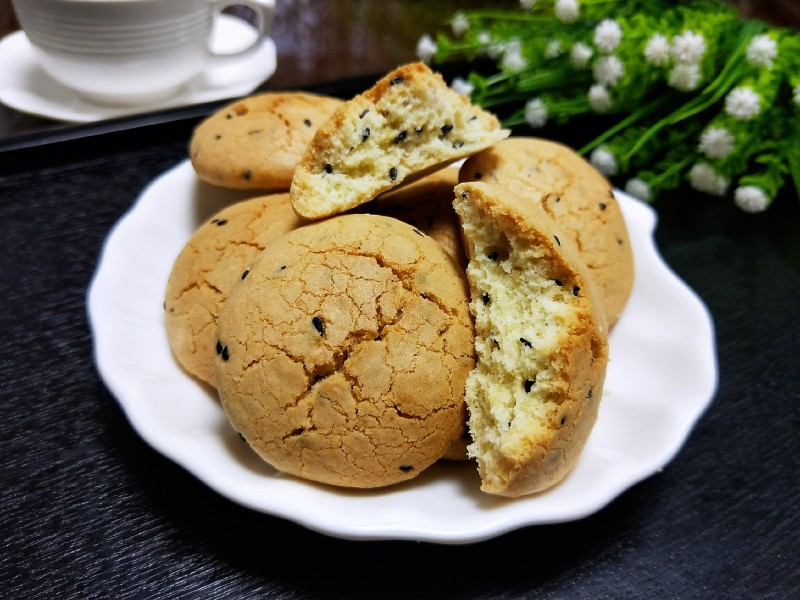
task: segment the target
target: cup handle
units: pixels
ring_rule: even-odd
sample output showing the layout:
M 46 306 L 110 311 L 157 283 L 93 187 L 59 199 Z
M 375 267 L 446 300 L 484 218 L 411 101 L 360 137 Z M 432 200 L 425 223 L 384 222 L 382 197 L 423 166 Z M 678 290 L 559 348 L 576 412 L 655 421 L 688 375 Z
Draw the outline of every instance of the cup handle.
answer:
M 273 22 L 275 11 L 275 0 L 212 0 L 212 4 L 214 11 L 214 18 L 217 19 L 224 9 L 229 7 L 242 6 L 248 8 L 253 11 L 255 18 L 255 26 L 257 31 L 257 35 L 255 39 L 251 44 L 240 50 L 234 52 L 220 53 L 211 51 L 211 55 L 215 62 L 223 62 L 229 58 L 240 58 L 254 52 L 258 47 L 270 30 Z

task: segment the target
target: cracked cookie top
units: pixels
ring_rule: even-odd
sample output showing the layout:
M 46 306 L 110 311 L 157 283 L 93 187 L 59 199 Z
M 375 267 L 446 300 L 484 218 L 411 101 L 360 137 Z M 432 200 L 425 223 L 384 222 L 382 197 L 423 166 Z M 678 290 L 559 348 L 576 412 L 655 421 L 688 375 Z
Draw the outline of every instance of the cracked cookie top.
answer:
M 384 486 L 413 478 L 443 455 L 463 431 L 466 407 L 464 401 L 465 379 L 474 365 L 473 335 L 465 274 L 439 244 L 415 227 L 390 217 L 354 214 L 339 216 L 297 229 L 267 246 L 234 285 L 219 317 L 215 370 L 221 402 L 233 426 L 264 460 L 280 471 L 327 484 L 361 488 Z
M 302 225 L 303 221 L 293 210 L 287 193 L 261 196 L 229 205 L 197 228 L 174 261 L 165 292 L 164 310 L 166 331 L 171 348 L 178 361 L 190 374 L 211 385 L 215 384 L 213 367 L 216 339 L 216 320 L 230 288 L 256 254 L 274 239 Z

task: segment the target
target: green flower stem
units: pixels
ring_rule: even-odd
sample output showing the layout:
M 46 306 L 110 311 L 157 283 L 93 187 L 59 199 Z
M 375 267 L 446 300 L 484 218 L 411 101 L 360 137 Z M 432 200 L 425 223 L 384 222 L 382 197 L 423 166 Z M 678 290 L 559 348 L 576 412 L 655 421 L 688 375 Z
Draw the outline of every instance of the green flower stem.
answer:
M 672 164 L 666 169 L 662 170 L 658 175 L 654 177 L 648 182 L 651 187 L 655 189 L 663 189 L 662 186 L 667 182 L 671 180 L 676 181 L 678 180 L 677 176 L 685 169 L 695 162 L 697 156 L 693 154 L 687 154 L 684 158 Z
M 641 106 L 632 112 L 626 117 L 590 142 L 578 150 L 578 153 L 584 155 L 600 145 L 621 131 L 629 127 L 644 118 L 654 113 L 668 105 L 675 98 L 671 95 L 664 95 L 648 103 Z
M 668 116 L 662 119 L 650 128 L 630 150 L 624 158 L 628 159 L 642 148 L 646 142 L 665 127 L 679 123 L 698 114 L 718 102 L 730 90 L 741 75 L 745 68 L 746 64 L 743 59 L 748 41 L 756 34 L 763 30 L 766 26 L 758 21 L 749 21 L 744 23 L 735 49 L 731 54 L 720 74 L 698 95 Z

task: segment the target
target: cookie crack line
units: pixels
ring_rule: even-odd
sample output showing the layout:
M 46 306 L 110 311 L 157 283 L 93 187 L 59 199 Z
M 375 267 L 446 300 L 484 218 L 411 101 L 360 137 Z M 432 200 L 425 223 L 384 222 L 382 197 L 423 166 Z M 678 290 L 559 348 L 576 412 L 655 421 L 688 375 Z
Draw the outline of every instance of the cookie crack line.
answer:
M 450 317 L 459 317 L 458 312 L 456 308 L 448 305 L 437 295 L 429 290 L 423 293 L 414 285 L 413 274 L 414 270 L 413 265 L 416 265 L 421 259 L 416 260 L 407 271 L 402 270 L 385 261 L 380 254 L 366 251 L 358 252 L 342 252 L 340 253 L 350 256 L 370 258 L 374 260 L 379 267 L 388 269 L 405 290 L 413 294 L 417 294 L 425 300 L 433 303 L 444 313 Z M 314 253 L 321 255 L 327 254 L 328 250 L 310 250 Z

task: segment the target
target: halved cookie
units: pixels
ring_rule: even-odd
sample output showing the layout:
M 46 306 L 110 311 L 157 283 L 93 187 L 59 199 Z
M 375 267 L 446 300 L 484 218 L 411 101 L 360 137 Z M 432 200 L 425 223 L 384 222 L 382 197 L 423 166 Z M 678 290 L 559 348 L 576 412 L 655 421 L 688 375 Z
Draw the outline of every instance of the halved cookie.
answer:
M 593 427 L 602 393 L 608 354 L 606 321 L 594 283 L 571 241 L 539 207 L 504 188 L 480 183 L 458 184 L 454 206 L 461 220 L 470 260 L 467 269 L 475 328 L 476 365 L 466 383 L 466 400 L 469 411 L 470 455 L 477 459 L 482 485 L 482 491 L 513 497 L 540 491 L 554 485 L 572 469 Z

